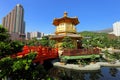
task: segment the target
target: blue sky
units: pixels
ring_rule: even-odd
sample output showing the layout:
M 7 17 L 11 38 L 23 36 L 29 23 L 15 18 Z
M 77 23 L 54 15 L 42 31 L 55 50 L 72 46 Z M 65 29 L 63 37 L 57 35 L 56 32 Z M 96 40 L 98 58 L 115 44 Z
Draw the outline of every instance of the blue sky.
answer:
M 62 17 L 64 12 L 68 12 L 68 16 L 72 17 L 76 16 L 79 18 L 80 24 L 76 26 L 78 32 L 83 31 L 90 31 L 106 29 L 107 28 L 112 27 L 112 24 L 117 21 L 120 21 L 120 0 L 0 0 L 0 25 L 2 22 L 2 18 L 8 14 L 18 3 L 22 5 L 23 6 L 25 11 L 24 15 L 24 19 L 26 23 L 26 32 L 38 31 L 43 32 L 47 34 L 52 33 L 54 33 L 55 29 L 55 26 L 53 25 L 52 24 L 53 19 L 56 18 Z

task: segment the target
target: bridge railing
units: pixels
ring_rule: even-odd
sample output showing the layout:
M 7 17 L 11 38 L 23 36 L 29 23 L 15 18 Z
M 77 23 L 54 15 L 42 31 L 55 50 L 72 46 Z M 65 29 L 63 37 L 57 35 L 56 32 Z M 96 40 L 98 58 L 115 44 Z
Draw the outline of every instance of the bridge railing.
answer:
M 22 52 L 18 52 L 18 53 L 11 56 L 14 58 L 19 57 L 23 57 L 27 55 L 31 52 L 37 52 L 37 55 L 36 56 L 35 61 L 39 61 L 52 58 L 57 58 L 58 56 L 58 49 L 57 48 L 53 48 L 40 46 L 24 46 Z
M 64 50 L 62 54 L 64 55 L 62 56 L 75 56 L 86 55 L 95 54 L 99 54 L 101 51 L 101 49 L 97 48 L 88 48 L 90 49 L 84 48 L 86 49 L 70 49 Z

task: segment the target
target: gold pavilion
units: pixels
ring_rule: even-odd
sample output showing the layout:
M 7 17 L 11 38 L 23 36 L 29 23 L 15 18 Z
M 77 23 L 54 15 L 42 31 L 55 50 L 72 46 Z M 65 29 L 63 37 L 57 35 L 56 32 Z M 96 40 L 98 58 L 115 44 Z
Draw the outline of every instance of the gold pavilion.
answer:
M 76 25 L 80 23 L 77 17 L 68 17 L 67 12 L 64 12 L 64 16 L 61 18 L 55 18 L 53 21 L 53 25 L 57 26 L 56 27 L 55 35 L 51 35 L 50 38 L 51 39 L 56 41 L 57 42 L 55 46 L 56 47 L 59 49 L 61 49 L 62 39 L 67 36 L 71 38 L 72 39 L 76 49 L 78 49 L 81 45 L 82 44 L 78 42 L 80 42 L 82 37 L 81 36 L 77 34 Z

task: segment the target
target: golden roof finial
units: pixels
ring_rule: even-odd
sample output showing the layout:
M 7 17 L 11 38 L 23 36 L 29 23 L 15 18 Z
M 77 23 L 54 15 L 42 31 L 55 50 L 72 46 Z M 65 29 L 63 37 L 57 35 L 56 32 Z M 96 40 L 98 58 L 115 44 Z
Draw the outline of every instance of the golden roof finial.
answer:
M 65 10 L 64 15 L 64 17 L 67 17 L 67 13 L 68 14 Z

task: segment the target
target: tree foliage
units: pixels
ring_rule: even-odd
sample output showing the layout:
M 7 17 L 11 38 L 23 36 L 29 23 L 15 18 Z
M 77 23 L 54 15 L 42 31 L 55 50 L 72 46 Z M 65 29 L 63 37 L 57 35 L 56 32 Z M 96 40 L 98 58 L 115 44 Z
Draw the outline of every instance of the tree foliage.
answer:
M 23 46 L 23 43 L 19 41 L 11 41 L 9 37 L 9 35 L 6 29 L 4 28 L 0 25 L 0 58 L 5 56 L 19 52 L 20 52 Z
M 61 47 L 64 48 L 72 49 L 76 47 L 75 46 L 72 39 L 69 37 L 64 37 L 62 41 L 62 43 Z
M 38 39 L 34 38 L 33 39 L 26 42 L 28 44 L 26 45 L 33 46 L 37 46 L 42 45 L 40 46 L 50 47 L 54 48 L 55 46 L 56 41 L 55 40 L 51 40 L 50 41 L 49 36 L 43 36 L 42 39 Z
M 42 37 L 42 39 L 40 40 L 40 44 L 43 46 L 47 46 L 48 48 L 49 44 L 49 37 L 47 36 L 46 36 Z
M 26 41 L 26 45 L 31 46 L 35 46 L 40 45 L 40 40 L 36 39 L 37 38 L 33 38 L 30 40 Z
M 113 47 L 119 49 L 120 49 L 120 45 L 119 47 L 120 41 L 120 37 L 116 37 L 112 38 L 108 35 L 110 34 L 105 33 L 101 33 L 93 32 L 86 31 L 78 33 L 79 35 L 80 33 L 83 37 L 82 42 L 83 42 L 83 46 L 86 47 L 99 47 L 103 48 L 108 47 L 106 48 Z
M 5 42 L 9 40 L 9 35 L 6 29 L 2 27 L 4 26 L 0 25 L 0 43 L 1 41 L 5 41 Z
M 33 63 L 34 58 L 35 60 L 36 54 L 37 53 L 33 52 L 29 53 L 28 55 L 22 58 L 16 57 L 18 58 L 11 58 L 11 55 L 17 53 L 21 51 L 24 44 L 22 42 L 18 41 L 12 41 L 9 39 L 9 35 L 6 29 L 4 28 L 0 25 L 0 79 L 8 78 L 8 77 L 12 79 L 10 80 L 22 80 L 20 79 L 24 80 L 22 79 L 27 80 L 37 80 L 42 78 L 45 73 L 46 73 L 44 68 L 43 66 L 39 64 Z

